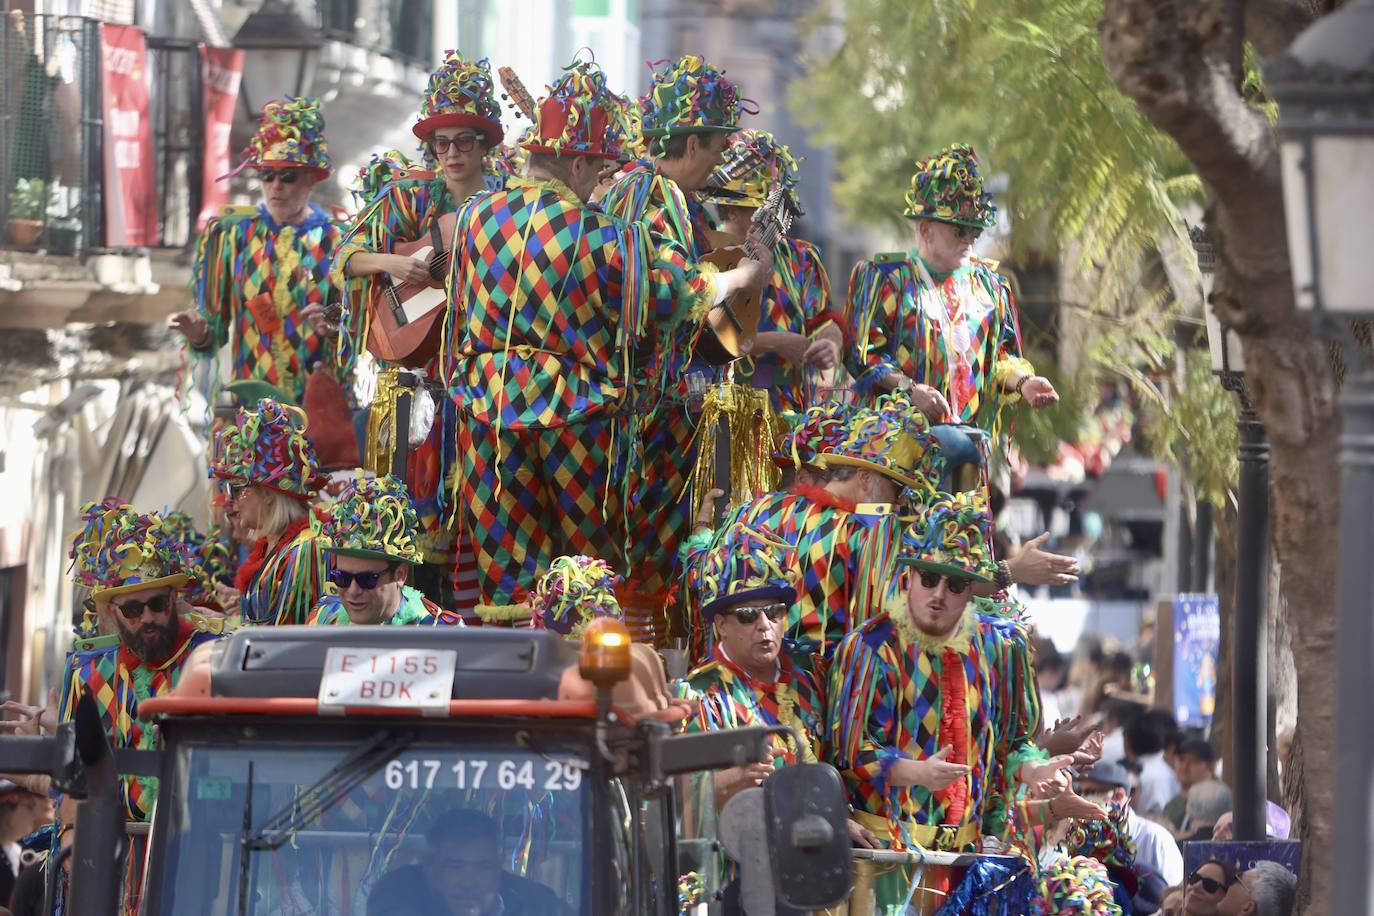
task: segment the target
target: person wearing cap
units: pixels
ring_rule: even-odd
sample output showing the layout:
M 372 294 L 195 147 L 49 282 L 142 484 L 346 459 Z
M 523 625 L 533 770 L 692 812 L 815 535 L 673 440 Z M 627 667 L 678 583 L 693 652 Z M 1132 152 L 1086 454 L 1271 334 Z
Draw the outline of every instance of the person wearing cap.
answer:
M 443 331 L 444 379 L 458 409 L 456 507 L 463 535 L 472 539 L 478 558 L 480 598 L 476 613 L 485 621 L 512 623 L 529 615 L 525 600 L 539 573 L 559 555 L 599 555 L 620 570 L 625 533 L 625 486 L 612 469 L 633 457 L 637 417 L 627 406 L 634 380 L 652 369 L 638 361 L 639 345 L 657 332 L 688 321 L 698 326 L 714 299 L 752 282 L 762 271 L 755 261 L 708 277 L 639 224 L 622 222 L 585 204 L 605 161 L 615 159 L 627 127 L 596 63 L 577 60 L 540 101 L 535 128 L 523 146 L 529 155 L 526 177 L 509 180 L 507 189 L 473 197 L 459 212 L 448 281 L 449 302 L 466 304 L 448 311 Z
M 646 226 L 687 261 L 695 262 L 712 249 L 709 217 L 698 195 L 722 161 L 730 135 L 738 130 L 743 106 L 735 85 L 718 69 L 697 55 L 685 55 L 654 74 L 648 93 L 640 101 L 642 133 L 649 143 L 649 158 L 636 161 L 618 175 L 602 197 L 601 206 L 608 214 Z M 661 325 L 643 342 L 648 371 L 635 381 L 635 409 L 645 415 L 636 446 L 640 459 L 630 467 L 629 546 L 627 596 L 632 594 L 635 609 L 659 611 L 666 603 L 668 586 L 675 574 L 679 547 L 691 530 L 692 503 L 689 480 L 696 463 L 696 433 L 700 419 L 689 407 L 688 376 L 693 369 L 693 353 L 700 328 L 690 324 L 675 328 Z M 766 264 L 753 285 L 761 289 L 772 269 Z M 718 294 L 713 305 L 726 298 Z
M 915 222 L 915 246 L 911 251 L 880 255 L 857 264 L 851 275 L 846 306 L 853 343 L 849 367 L 861 392 L 906 388 L 931 421 L 974 424 L 996 434 L 1001 409 L 1023 399 L 1035 409 L 1058 401 L 1054 388 L 1022 355 L 1020 330 L 1010 287 L 992 263 L 973 256 L 973 244 L 983 231 L 996 225 L 996 208 L 985 189 L 979 158 L 968 145 L 956 144 L 918 162 L 904 215 Z
M 305 623 L 323 625 L 462 625 L 461 618 L 428 600 L 419 590 L 407 584 L 409 571 L 422 561 L 417 534 L 418 522 L 405 486 L 393 477 L 367 479 L 359 474 L 324 513 L 313 517 L 313 525 L 330 564 L 328 578 L 334 593 L 323 595 Z
M 1054 782 L 1058 771 L 1072 762 L 1071 755 L 1048 760 L 1034 742 L 1040 726 L 1031 647 L 1024 623 L 976 612 L 970 602 L 973 582 L 991 582 L 992 568 L 988 544 L 992 522 L 980 493 L 932 497 L 903 536 L 900 576 L 896 577 L 885 610 L 843 638 L 832 659 L 827 686 L 830 702 L 827 718 L 831 760 L 843 776 L 860 821 L 893 847 L 955 851 L 974 847 L 982 835 L 1004 837 L 1008 831 L 1008 806 L 1022 785 L 1039 789 Z
M 1135 848 L 1137 863 L 1160 878 L 1167 887 L 1182 884 L 1184 876 L 1184 862 L 1180 851 L 1171 833 L 1161 825 L 1137 814 L 1130 804 L 1135 789 L 1131 773 L 1119 763 L 1100 760 L 1080 773 L 1076 789 L 1081 796 L 1110 808 L 1124 811 L 1125 828 Z
M 239 169 L 252 168 L 259 178 L 263 200 L 255 207 L 231 206 L 207 223 L 198 240 L 192 266 L 192 308 L 172 316 L 170 326 L 183 336 L 194 357 L 212 361 L 223 346 L 229 345 L 229 379 L 267 383 L 292 403 L 303 403 L 307 378 L 316 365 L 351 388 L 351 356 L 339 353 L 333 338 L 323 332 L 325 309 L 335 300 L 338 288 L 329 277 L 330 259 L 343 238 L 343 228 L 310 199 L 316 184 L 330 175 L 331 167 L 319 100 L 311 98 L 289 98 L 265 103 L 258 130 L 244 153 Z M 216 366 L 209 374 L 216 385 L 220 374 Z
M 837 365 L 844 343 L 844 315 L 831 307 L 829 283 L 819 249 L 810 242 L 783 234 L 773 245 L 773 273 L 761 296 L 761 319 L 752 350 L 731 366 L 735 381 L 769 391 L 773 409 L 792 423 L 815 399 L 821 375 Z M 753 168 L 723 184 L 711 194 L 724 229 L 736 244 L 743 243 L 756 213 L 776 188 L 792 199 L 795 213 L 800 179 L 800 162 L 767 131 L 742 129 L 731 137 L 723 162 L 724 169 L 743 162 L 757 162 Z
M 243 624 L 302 624 L 319 601 L 328 571 L 321 542 L 311 523 L 311 501 L 321 485 L 314 448 L 306 434 L 304 412 L 265 398 L 253 410 L 239 409 L 234 426 L 224 428 L 217 436 L 210 474 L 221 482 L 241 524 L 249 530 L 254 540 L 250 553 L 237 569 L 235 586 L 239 593 L 239 612 Z

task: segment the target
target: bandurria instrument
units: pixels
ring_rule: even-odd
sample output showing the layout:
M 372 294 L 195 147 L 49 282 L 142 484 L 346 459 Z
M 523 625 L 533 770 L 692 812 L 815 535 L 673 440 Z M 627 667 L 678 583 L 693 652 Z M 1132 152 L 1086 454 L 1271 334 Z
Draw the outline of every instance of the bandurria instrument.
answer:
M 379 284 L 379 292 L 370 305 L 372 311 L 367 348 L 375 357 L 393 364 L 411 368 L 422 367 L 438 352 L 445 308 L 447 301 L 445 286 L 450 260 L 449 248 L 455 229 L 457 213 L 449 213 L 433 221 L 425 238 L 412 242 L 397 242 L 392 249 L 394 254 L 416 258 L 426 262 L 428 276 L 425 282 L 398 281 L 384 276 Z

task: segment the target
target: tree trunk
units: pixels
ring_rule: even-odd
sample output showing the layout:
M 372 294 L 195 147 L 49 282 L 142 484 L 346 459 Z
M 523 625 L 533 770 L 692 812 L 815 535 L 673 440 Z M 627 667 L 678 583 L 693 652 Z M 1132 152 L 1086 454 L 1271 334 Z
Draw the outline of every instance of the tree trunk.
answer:
M 1271 444 L 1271 514 L 1274 551 L 1281 565 L 1300 574 L 1282 577 L 1283 600 L 1302 625 L 1291 629 L 1293 665 L 1302 675 L 1297 684 L 1298 725 L 1289 780 L 1289 799 L 1303 846 L 1301 912 L 1327 914 L 1334 772 L 1335 710 L 1334 635 L 1339 493 L 1337 388 L 1325 346 L 1314 339 L 1308 321 L 1295 310 L 1290 277 L 1277 146 L 1269 120 L 1240 96 L 1239 50 L 1242 37 L 1253 39 L 1262 55 L 1282 51 L 1305 20 L 1290 3 L 1253 3 L 1245 6 L 1246 37 L 1235 33 L 1237 3 L 1105 0 L 1100 33 L 1104 58 L 1116 83 L 1154 124 L 1174 138 L 1202 178 L 1210 200 L 1208 222 L 1217 240 L 1218 266 L 1212 302 L 1220 319 L 1242 335 L 1251 393 Z

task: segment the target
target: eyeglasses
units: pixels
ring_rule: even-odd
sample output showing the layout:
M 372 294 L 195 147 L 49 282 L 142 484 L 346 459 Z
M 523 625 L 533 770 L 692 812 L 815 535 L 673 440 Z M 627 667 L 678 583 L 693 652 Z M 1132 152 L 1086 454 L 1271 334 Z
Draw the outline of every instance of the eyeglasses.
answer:
M 288 185 L 296 183 L 300 177 L 299 170 L 295 169 L 264 169 L 259 172 L 259 179 L 264 184 L 269 184 L 278 181 Z
M 1200 868 L 1206 866 L 1201 866 L 1190 874 L 1186 883 L 1190 885 L 1199 884 L 1208 894 L 1217 894 L 1226 891 L 1234 882 L 1228 875 L 1224 882 L 1200 874 Z
M 770 621 L 777 622 L 785 617 L 789 609 L 788 605 L 781 603 L 774 603 L 770 604 L 735 608 L 729 611 L 741 624 L 748 625 L 756 623 L 761 614 L 766 614 Z
M 426 143 L 428 151 L 437 158 L 447 153 L 451 147 L 456 147 L 457 151 L 465 153 L 473 150 L 481 140 L 481 135 L 473 133 L 465 133 L 454 137 L 432 136 Z
M 231 502 L 236 501 L 248 490 L 249 484 L 229 484 L 226 489 Z
M 139 619 L 146 609 L 157 615 L 167 612 L 171 601 L 170 594 L 159 594 L 151 597 L 143 601 L 111 602 L 115 609 L 127 620 L 131 621 Z
M 382 577 L 387 571 L 376 571 L 352 573 L 337 569 L 331 569 L 328 574 L 329 581 L 335 585 L 340 591 L 346 591 L 355 581 L 362 590 L 371 590 L 376 588 L 381 582 Z
M 943 578 L 947 584 L 948 591 L 952 594 L 962 594 L 968 587 L 971 580 L 965 577 L 945 575 L 926 570 L 920 570 L 919 575 L 922 586 L 927 589 L 936 589 Z
M 983 233 L 983 228 L 979 227 L 972 227 L 954 224 L 950 224 L 956 233 L 957 237 L 961 240 L 971 240 L 976 241 Z

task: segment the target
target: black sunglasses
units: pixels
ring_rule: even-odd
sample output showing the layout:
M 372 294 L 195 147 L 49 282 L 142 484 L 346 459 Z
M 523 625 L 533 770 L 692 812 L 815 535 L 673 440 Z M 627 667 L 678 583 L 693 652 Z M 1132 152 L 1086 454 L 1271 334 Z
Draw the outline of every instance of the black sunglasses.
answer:
M 1189 885 L 1200 884 L 1204 891 L 1210 894 L 1216 894 L 1226 891 L 1234 882 L 1228 874 L 1224 882 L 1213 879 L 1200 874 L 1200 867 L 1206 867 L 1205 863 L 1190 874 L 1186 883 Z
M 982 236 L 984 230 L 980 227 L 972 227 L 954 224 L 951 224 L 959 239 L 964 240 L 976 240 Z
M 772 604 L 734 608 L 729 611 L 741 624 L 748 625 L 756 623 L 761 614 L 766 614 L 770 621 L 777 622 L 785 617 L 789 609 L 788 605 L 781 603 L 772 603 Z
M 340 591 L 346 591 L 355 581 L 362 590 L 371 590 L 377 587 L 386 571 L 378 572 L 377 571 L 352 573 L 337 569 L 331 569 L 328 574 L 329 581 L 335 585 Z
M 275 181 L 280 181 L 284 184 L 292 184 L 296 183 L 300 176 L 298 170 L 294 169 L 265 169 L 259 172 L 260 181 L 264 184 L 269 184 Z
M 153 596 L 143 601 L 130 601 L 122 603 L 110 602 L 125 619 L 131 621 L 139 619 L 143 614 L 145 610 L 149 610 L 158 615 L 165 613 L 170 606 L 171 600 L 170 595 L 163 594 Z
M 962 594 L 968 587 L 971 580 L 965 577 L 946 575 L 926 570 L 919 570 L 919 576 L 922 586 L 927 589 L 936 589 L 942 579 L 946 580 L 948 591 L 952 594 Z
M 433 136 L 427 141 L 426 145 L 430 153 L 437 158 L 447 153 L 450 147 L 455 147 L 460 152 L 469 152 L 475 148 L 482 139 L 480 134 L 466 133 L 451 138 L 439 136 Z

